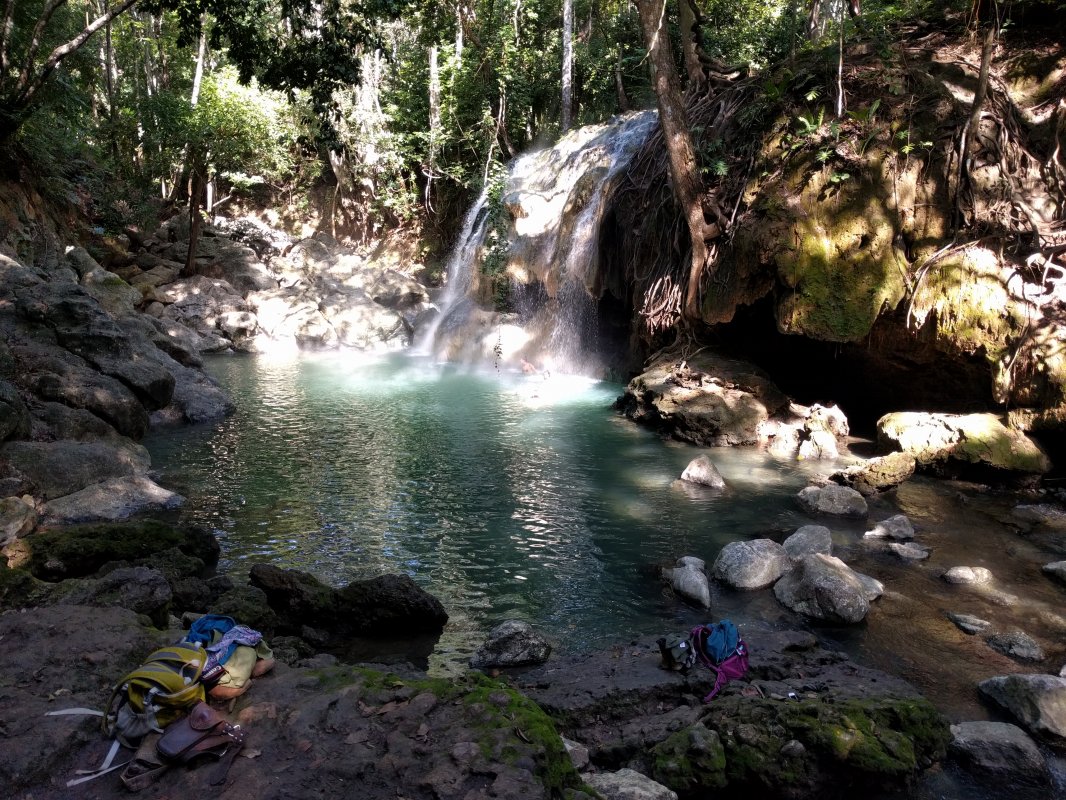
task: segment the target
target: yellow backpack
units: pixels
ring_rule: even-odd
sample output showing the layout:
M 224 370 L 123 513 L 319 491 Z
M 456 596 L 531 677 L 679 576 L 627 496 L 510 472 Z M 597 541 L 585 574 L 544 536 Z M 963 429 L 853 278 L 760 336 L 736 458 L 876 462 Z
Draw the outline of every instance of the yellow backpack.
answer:
M 205 693 L 201 678 L 208 654 L 203 647 L 185 644 L 177 644 L 155 650 L 142 665 L 125 676 L 114 688 L 103 719 L 103 731 L 110 736 L 114 736 L 129 746 L 133 746 L 149 731 L 159 731 L 183 716 L 197 703 L 205 699 Z

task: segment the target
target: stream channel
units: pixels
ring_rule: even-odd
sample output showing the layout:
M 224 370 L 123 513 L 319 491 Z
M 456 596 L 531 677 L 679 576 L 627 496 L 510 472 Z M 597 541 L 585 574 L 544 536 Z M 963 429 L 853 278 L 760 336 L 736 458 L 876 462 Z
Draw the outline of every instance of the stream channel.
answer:
M 212 528 L 223 545 L 220 569 L 241 581 L 255 561 L 308 571 L 334 586 L 388 572 L 404 572 L 442 601 L 452 617 L 442 637 L 421 659 L 437 675 L 461 670 L 491 627 L 508 618 L 526 619 L 567 652 L 605 649 L 640 636 L 670 634 L 711 618 L 730 617 L 740 625 L 804 628 L 808 622 L 779 605 L 770 590 L 743 593 L 713 586 L 712 610 L 688 608 L 665 587 L 656 570 L 687 554 L 712 562 L 722 545 L 739 538 L 783 538 L 811 520 L 798 510 L 794 497 L 813 475 L 831 471 L 838 463 L 779 461 L 754 448 L 702 449 L 667 441 L 619 416 L 610 407 L 624 387 L 582 378 L 529 376 L 490 367 L 476 371 L 405 354 L 367 360 L 347 353 L 278 359 L 265 356 L 215 356 L 206 367 L 233 394 L 238 412 L 215 425 L 153 431 L 145 441 L 162 482 L 188 497 L 182 518 Z M 1023 536 L 1010 519 L 1014 500 L 958 485 L 916 478 L 870 506 L 872 522 L 905 511 L 933 556 L 921 563 L 906 563 L 879 544 L 863 541 L 864 521 L 817 520 L 833 531 L 834 555 L 885 583 L 885 592 L 861 626 L 813 629 L 823 640 L 863 662 L 910 679 L 952 720 L 988 718 L 975 689 L 979 679 L 1019 671 L 1058 671 L 1064 657 L 1062 591 L 1041 574 L 1040 565 L 1060 558 L 1061 537 Z M 1024 630 L 1043 644 L 1049 658 L 1040 665 L 1021 664 L 992 650 L 981 636 L 966 636 L 947 619 L 947 612 L 970 613 L 991 621 L 995 630 Z M 689 460 L 708 452 L 730 486 L 720 493 L 676 482 Z M 988 566 L 997 579 L 983 590 L 947 585 L 938 576 L 955 565 Z M 388 660 L 387 648 L 366 660 Z

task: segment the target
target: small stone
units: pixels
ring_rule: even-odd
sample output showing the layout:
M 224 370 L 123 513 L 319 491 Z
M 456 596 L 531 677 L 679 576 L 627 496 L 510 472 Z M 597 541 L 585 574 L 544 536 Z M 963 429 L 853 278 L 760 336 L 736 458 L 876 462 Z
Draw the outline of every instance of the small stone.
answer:
M 590 759 L 589 749 L 583 744 L 571 740 L 562 736 L 562 741 L 568 753 L 575 768 L 579 771 L 583 770 L 588 766 Z
M 898 555 L 901 559 L 912 561 L 923 560 L 929 558 L 931 551 L 929 548 L 911 542 L 905 543 L 893 542 L 888 545 L 889 549 Z
M 949 583 L 958 585 L 969 584 L 984 584 L 990 582 L 993 577 L 992 573 L 986 568 L 980 567 L 956 566 L 949 569 L 940 577 Z
M 785 757 L 800 758 L 806 753 L 806 748 L 800 741 L 793 739 L 785 743 L 779 751 L 781 755 Z
M 510 667 L 544 663 L 550 655 L 552 649 L 550 644 L 526 622 L 517 620 L 507 620 L 490 631 L 486 641 L 471 658 L 470 665 L 476 668 L 499 667 Z
M 821 487 L 817 486 L 808 486 L 799 492 L 797 499 L 802 508 L 809 514 L 821 514 L 850 517 L 865 517 L 868 513 L 868 507 L 865 498 L 856 490 L 834 484 Z
M 704 570 L 704 561 L 693 557 L 685 557 L 677 562 L 677 567 L 673 569 L 663 569 L 663 576 L 670 584 L 672 589 L 680 596 L 704 608 L 708 608 L 710 604 L 710 590 L 709 581 Z
M 875 527 L 864 534 L 865 538 L 888 538 L 899 541 L 914 539 L 914 527 L 906 515 L 899 514 L 879 522 Z
M 799 528 L 783 542 L 783 547 L 791 559 L 799 558 L 805 555 L 816 553 L 832 554 L 832 546 L 831 533 L 829 528 L 817 525 L 806 525 Z
M 988 644 L 994 649 L 1017 660 L 1026 661 L 1042 661 L 1047 655 L 1036 641 L 1022 631 L 1011 631 L 990 636 L 987 640 Z
M 949 613 L 948 617 L 960 630 L 970 635 L 974 635 L 988 630 L 991 626 L 991 622 L 971 615 L 960 613 Z

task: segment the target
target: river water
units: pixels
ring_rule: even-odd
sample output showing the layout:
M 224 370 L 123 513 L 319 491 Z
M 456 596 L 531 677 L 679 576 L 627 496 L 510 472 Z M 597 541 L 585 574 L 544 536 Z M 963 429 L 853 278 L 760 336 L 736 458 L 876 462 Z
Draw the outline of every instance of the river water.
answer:
M 145 442 L 163 484 L 189 497 L 182 517 L 214 529 L 223 547 L 221 569 L 241 579 L 257 560 L 308 571 L 334 586 L 388 572 L 404 572 L 443 601 L 452 619 L 427 660 L 431 670 L 444 674 L 461 668 L 492 626 L 508 618 L 526 619 L 570 652 L 597 649 L 648 634 L 668 634 L 709 618 L 730 617 L 740 624 L 805 628 L 806 622 L 777 604 L 771 591 L 741 592 L 716 588 L 711 612 L 685 607 L 663 586 L 655 568 L 693 554 L 712 562 L 722 544 L 764 535 L 779 540 L 810 520 L 799 511 L 793 498 L 815 473 L 831 470 L 834 464 L 778 461 L 755 449 L 700 449 L 667 441 L 618 416 L 610 406 L 623 387 L 582 378 L 529 376 L 489 367 L 474 371 L 403 354 L 369 360 L 348 353 L 277 359 L 261 356 L 225 356 L 209 358 L 208 369 L 235 396 L 237 414 L 213 425 L 153 432 Z M 930 560 L 911 565 L 862 538 L 866 523 L 831 521 L 835 552 L 853 567 L 883 580 L 887 589 L 864 624 L 848 628 L 817 627 L 818 636 L 864 662 L 909 678 L 952 719 L 986 718 L 974 686 L 982 678 L 1014 671 L 1059 671 L 1066 629 L 1061 590 L 1040 574 L 1040 565 L 1061 558 L 1062 537 L 1022 536 L 1010 519 L 1012 501 L 955 485 L 916 479 L 870 509 L 873 520 L 905 511 L 918 529 L 918 541 L 934 549 Z M 949 611 L 977 614 L 1004 631 L 1019 628 L 1036 637 L 1049 652 L 1049 661 L 1028 667 L 995 652 L 979 637 L 965 636 L 945 617 Z M 724 493 L 680 485 L 676 480 L 689 460 L 707 451 L 730 486 Z M 984 591 L 948 586 L 938 575 L 954 565 L 989 566 L 998 580 Z

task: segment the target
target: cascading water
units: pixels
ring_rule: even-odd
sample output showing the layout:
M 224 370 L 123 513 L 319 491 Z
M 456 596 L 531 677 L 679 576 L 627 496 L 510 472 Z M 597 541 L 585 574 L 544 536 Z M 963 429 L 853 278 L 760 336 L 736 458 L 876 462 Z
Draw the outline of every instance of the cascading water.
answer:
M 520 296 L 536 298 L 535 302 L 523 304 L 519 314 L 501 314 L 478 308 L 472 297 L 483 260 L 489 226 L 487 192 L 483 192 L 466 216 L 464 227 L 448 265 L 447 287 L 440 300 L 440 315 L 418 335 L 419 350 L 454 360 L 502 359 L 516 363 L 522 358 L 548 370 L 589 374 L 596 371 L 596 302 L 592 294 L 599 263 L 598 234 L 612 186 L 658 122 L 654 111 L 618 116 L 609 122 L 573 130 L 553 146 L 521 156 L 511 165 L 501 197 L 509 217 L 505 258 L 507 273 Z

